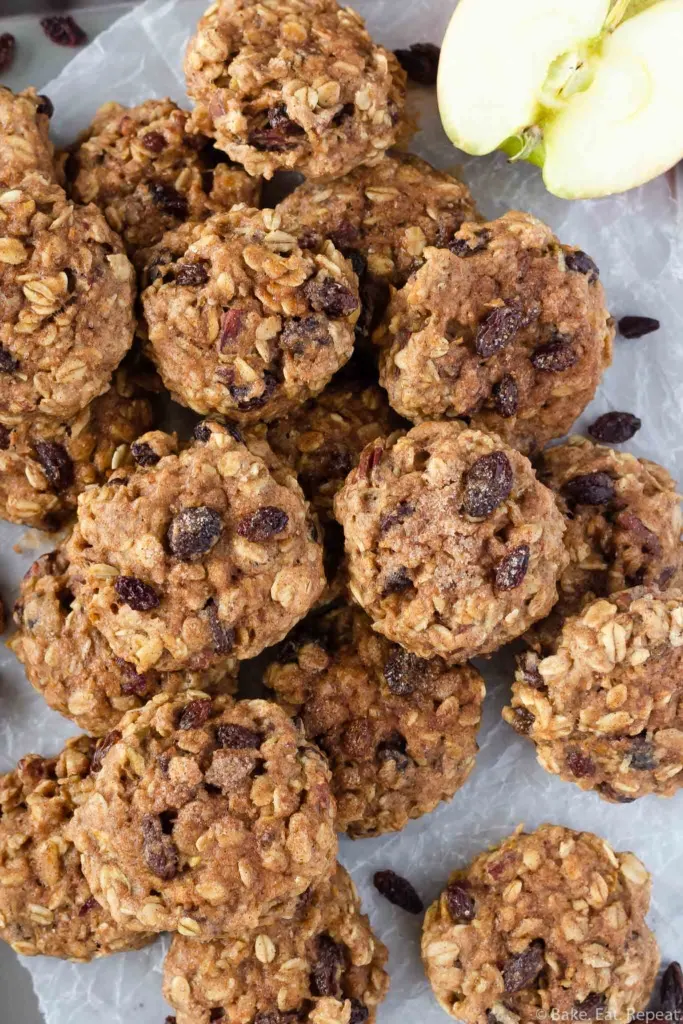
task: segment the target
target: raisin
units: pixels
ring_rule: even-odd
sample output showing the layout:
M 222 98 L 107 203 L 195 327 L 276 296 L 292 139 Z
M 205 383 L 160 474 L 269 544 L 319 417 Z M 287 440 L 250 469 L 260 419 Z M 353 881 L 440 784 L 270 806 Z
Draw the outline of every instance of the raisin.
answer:
M 466 515 L 476 518 L 488 517 L 510 495 L 513 483 L 513 471 L 508 457 L 500 450 L 477 458 L 465 475 L 465 487 L 464 510 Z
M 523 544 L 512 549 L 495 567 L 495 586 L 498 591 L 505 591 L 515 589 L 521 585 L 527 573 L 530 555 L 529 545 Z
M 530 651 L 521 654 L 517 659 L 519 667 L 522 673 L 525 683 L 540 691 L 546 691 L 546 685 L 538 669 L 538 655 Z
M 209 275 L 207 268 L 204 262 L 195 262 L 191 263 L 182 263 L 177 266 L 175 280 L 177 285 L 181 286 L 196 287 L 204 284 L 208 281 Z
M 565 758 L 567 767 L 572 774 L 578 778 L 589 778 L 594 776 L 596 771 L 595 764 L 589 756 L 574 748 L 568 750 Z
M 0 423 L 0 450 L 5 450 L 9 449 L 10 445 L 10 430 L 6 427 Z
M 318 314 L 304 317 L 295 317 L 285 320 L 280 337 L 281 344 L 295 353 L 303 353 L 309 345 L 319 345 L 326 348 L 332 342 L 327 321 L 323 315 Z
M 143 860 L 151 872 L 157 877 L 167 881 L 173 879 L 178 874 L 178 852 L 170 836 L 164 834 L 160 816 L 148 814 L 143 817 L 141 823 Z
M 618 322 L 619 333 L 625 338 L 630 339 L 637 339 L 654 332 L 660 329 L 660 323 L 657 319 L 644 316 L 632 315 L 628 315 L 621 318 Z
M 445 892 L 445 900 L 448 911 L 452 919 L 456 922 L 469 921 L 473 920 L 476 914 L 476 910 L 474 901 L 468 892 L 464 885 L 454 882 L 449 884 Z
M 373 883 L 378 892 L 391 903 L 412 914 L 419 914 L 423 912 L 424 908 L 423 902 L 414 887 L 408 880 L 391 870 L 376 871 L 373 877 Z
M 196 729 L 204 725 L 210 716 L 212 708 L 212 701 L 209 699 L 195 699 L 185 705 L 180 714 L 178 725 L 178 729 L 184 731 Z
M 276 1009 L 271 1011 L 264 1011 L 257 1013 L 253 1020 L 253 1024 L 297 1024 L 302 1018 L 298 1012 L 283 1012 Z
M 506 346 L 525 323 L 525 317 L 521 309 L 518 305 L 495 307 L 485 318 L 477 329 L 474 344 L 476 353 L 484 359 L 488 359 L 500 351 Z
M 143 146 L 152 153 L 159 154 L 166 148 L 166 139 L 162 133 L 155 131 L 150 131 L 145 134 L 141 140 Z
M 604 993 L 599 993 L 591 992 L 583 1001 L 576 1003 L 572 1012 L 572 1019 L 589 1020 L 602 1019 L 604 1010 L 606 1003 L 606 997 Z
M 454 254 L 459 257 L 464 258 L 474 255 L 485 250 L 487 247 L 491 237 L 491 233 L 488 229 L 484 229 L 475 233 L 474 238 L 469 240 L 461 238 L 455 237 L 447 244 L 445 239 L 442 240 L 443 244 L 441 247 L 446 247 Z M 437 247 L 441 242 L 437 241 Z
M 195 561 L 209 552 L 219 540 L 223 527 L 222 519 L 218 512 L 207 506 L 185 508 L 174 517 L 167 531 L 167 537 L 170 550 L 175 557 L 184 562 Z
M 264 385 L 262 393 L 252 398 L 247 398 L 248 389 L 233 386 L 229 386 L 230 395 L 236 403 L 239 411 L 251 411 L 259 409 L 265 406 L 277 388 L 278 382 L 277 377 L 269 371 L 264 371 L 263 378 Z
M 14 358 L 9 352 L 0 345 L 0 372 L 10 374 L 14 373 L 19 368 L 19 361 Z
M 87 36 L 83 29 L 78 25 L 72 17 L 68 16 L 54 16 L 42 18 L 40 23 L 47 37 L 54 43 L 61 46 L 76 47 L 87 43 Z
M 211 434 L 211 430 L 208 424 L 204 421 L 197 424 L 194 429 L 193 434 L 194 439 L 202 443 L 206 443 L 210 440 Z
M 607 505 L 615 498 L 615 489 L 613 479 L 605 472 L 599 471 L 592 473 L 579 475 L 566 482 L 562 488 L 562 492 L 566 499 L 573 504 L 580 505 Z
M 393 527 L 402 523 L 413 515 L 415 511 L 415 507 L 408 501 L 401 501 L 391 512 L 383 513 L 380 518 L 380 532 L 385 533 Z
M 229 723 L 216 726 L 216 738 L 217 742 L 221 748 L 240 749 L 259 749 L 263 741 L 263 736 L 256 731 L 240 725 Z
M 284 510 L 276 506 L 265 506 L 242 517 L 237 524 L 236 529 L 238 535 L 254 542 L 264 542 L 282 533 L 288 527 L 289 517 Z
M 42 94 L 39 95 L 40 103 L 37 108 L 37 113 L 46 115 L 49 119 L 54 115 L 54 106 L 51 100 L 47 95 Z
M 109 751 L 122 737 L 122 733 L 118 730 L 112 730 L 98 742 L 90 763 L 90 772 L 94 774 L 98 773 L 101 769 L 103 761 Z
M 432 86 L 436 85 L 440 54 L 440 48 L 433 43 L 417 43 L 412 45 L 407 49 L 398 49 L 394 51 L 396 58 L 406 72 L 410 80 L 425 86 Z
M 642 423 L 639 418 L 629 413 L 613 411 L 602 415 L 588 428 L 588 434 L 600 443 L 621 444 L 631 439 L 641 427 Z
M 377 748 L 377 757 L 383 763 L 390 761 L 394 762 L 396 769 L 400 772 L 405 772 L 411 763 L 411 758 L 406 754 L 407 744 L 405 738 L 398 733 L 392 733 L 388 739 L 380 743 Z
M 509 958 L 503 966 L 501 973 L 503 977 L 505 991 L 509 993 L 515 993 L 530 986 L 535 980 L 543 969 L 545 963 L 544 958 L 544 949 L 542 941 L 538 940 L 531 943 L 526 950 Z
M 522 735 L 527 735 L 531 730 L 535 722 L 535 716 L 527 709 L 523 707 L 515 707 L 511 709 L 515 720 L 511 723 L 516 732 Z
M 55 491 L 60 492 L 69 488 L 74 483 L 74 468 L 73 461 L 62 444 L 55 442 L 36 442 L 35 447 L 36 457 L 42 468 L 48 481 Z
M 618 791 L 607 783 L 603 782 L 596 787 L 596 791 L 602 795 L 606 799 L 619 804 L 629 804 L 635 801 L 635 797 L 629 797 Z
M 320 935 L 317 941 L 316 959 L 312 968 L 310 981 L 311 991 L 314 996 L 339 998 L 341 992 L 341 977 L 344 967 L 343 949 L 328 935 Z
M 286 151 L 295 147 L 299 144 L 300 138 L 304 133 L 304 129 L 289 117 L 284 106 L 280 105 L 269 109 L 266 115 L 269 124 L 251 129 L 248 136 L 248 144 L 261 151 Z
M 243 328 L 245 315 L 244 311 L 237 309 L 229 309 L 223 314 L 219 339 L 219 348 L 221 352 L 227 352 L 232 348 L 232 344 L 239 336 Z
M 151 446 L 146 442 L 134 442 L 131 446 L 131 454 L 134 460 L 139 466 L 146 467 L 150 467 L 156 465 L 160 460 L 161 456 L 157 454 Z
M 367 267 L 366 258 L 355 248 L 360 240 L 360 231 L 358 225 L 346 220 L 341 220 L 336 228 L 329 236 L 334 245 L 353 263 L 355 272 L 360 277 Z
M 519 389 L 514 377 L 510 374 L 505 374 L 501 379 L 494 387 L 492 392 L 496 411 L 502 416 L 506 418 L 510 418 L 516 414 L 518 409 L 519 395 Z
M 7 32 L 0 34 L 0 73 L 6 71 L 11 65 L 14 59 L 16 48 L 16 40 L 13 34 Z
M 223 1020 L 225 1016 L 225 1012 L 222 1008 L 218 1007 L 210 1010 L 210 1024 L 217 1021 Z
M 589 283 L 593 283 L 597 281 L 599 277 L 599 269 L 593 260 L 584 252 L 580 250 L 565 253 L 565 262 L 566 268 L 570 271 L 579 273 L 589 277 Z
M 639 543 L 644 553 L 654 557 L 660 557 L 662 553 L 662 546 L 658 536 L 644 524 L 640 518 L 633 513 L 628 511 L 622 511 L 616 518 L 616 524 L 622 529 L 632 534 Z
M 674 961 L 669 964 L 662 977 L 660 990 L 661 1008 L 664 1012 L 671 1014 L 671 1019 L 675 1021 L 680 1020 L 683 1013 L 683 974 L 680 964 Z
M 368 271 L 360 279 L 360 289 L 361 313 L 356 325 L 356 338 L 361 341 L 370 339 L 374 331 L 381 321 L 388 307 L 391 295 L 389 281 Z
M 535 369 L 545 372 L 562 372 L 568 369 L 578 361 L 579 356 L 573 348 L 570 340 L 558 336 L 552 340 L 535 348 L 530 357 L 531 362 Z
M 157 280 L 164 277 L 165 273 L 164 269 L 170 266 L 174 261 L 173 253 L 167 250 L 157 250 L 154 257 L 145 265 L 143 272 L 143 284 L 148 285 L 153 283 Z
M 187 199 L 178 192 L 173 186 L 159 182 L 151 183 L 149 187 L 152 200 L 163 212 L 181 219 L 186 219 L 188 215 L 188 206 Z
M 236 632 L 233 627 L 225 625 L 219 618 L 215 603 L 212 599 L 208 604 L 207 609 L 208 621 L 215 652 L 220 655 L 228 655 L 233 649 L 236 637 Z
M 429 662 L 400 647 L 396 648 L 385 663 L 383 673 L 389 689 L 394 695 L 405 696 L 412 694 L 427 674 L 429 669 Z
M 629 743 L 630 763 L 630 767 L 635 770 L 642 771 L 650 771 L 654 770 L 658 767 L 658 763 L 655 757 L 655 749 L 653 744 L 647 738 L 646 734 L 641 734 L 631 738 Z
M 134 576 L 122 576 L 117 577 L 113 587 L 121 600 L 135 611 L 148 611 L 159 606 L 160 599 L 153 587 Z
M 303 291 L 315 312 L 324 313 L 332 319 L 336 319 L 348 316 L 358 309 L 358 300 L 350 289 L 331 278 L 323 278 L 323 280 L 311 279 L 306 282 Z
M 385 578 L 382 594 L 383 598 L 395 593 L 403 593 L 413 587 L 413 582 L 405 566 L 402 566 L 388 574 Z
M 78 914 L 79 917 L 83 917 L 87 915 L 90 911 L 100 907 L 100 905 L 94 896 L 90 896 L 81 906 L 79 909 Z
M 351 1012 L 349 1020 L 349 1024 L 364 1024 L 369 1018 L 369 1010 L 361 1001 L 355 998 L 351 998 Z

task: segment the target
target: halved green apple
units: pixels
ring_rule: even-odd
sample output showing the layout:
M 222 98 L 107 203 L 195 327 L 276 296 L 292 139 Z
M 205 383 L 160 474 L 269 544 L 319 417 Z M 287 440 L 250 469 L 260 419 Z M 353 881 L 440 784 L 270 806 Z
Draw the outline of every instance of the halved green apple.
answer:
M 548 191 L 565 198 L 589 198 L 621 192 L 650 180 L 683 159 L 683 0 L 460 0 L 443 41 L 438 84 L 439 107 L 445 130 L 456 146 L 468 153 L 482 155 L 501 147 L 512 159 L 527 159 L 541 167 Z

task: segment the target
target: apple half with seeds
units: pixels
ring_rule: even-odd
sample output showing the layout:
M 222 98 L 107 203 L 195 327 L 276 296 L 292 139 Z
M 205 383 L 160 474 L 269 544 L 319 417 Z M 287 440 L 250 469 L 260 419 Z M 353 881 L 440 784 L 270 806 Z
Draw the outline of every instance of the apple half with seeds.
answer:
M 460 0 L 443 41 L 438 80 L 439 109 L 445 130 L 455 145 L 469 154 L 482 155 L 501 148 L 513 159 L 526 159 L 540 166 L 549 192 L 566 199 L 598 197 L 625 191 L 655 177 L 683 159 L 683 0 Z

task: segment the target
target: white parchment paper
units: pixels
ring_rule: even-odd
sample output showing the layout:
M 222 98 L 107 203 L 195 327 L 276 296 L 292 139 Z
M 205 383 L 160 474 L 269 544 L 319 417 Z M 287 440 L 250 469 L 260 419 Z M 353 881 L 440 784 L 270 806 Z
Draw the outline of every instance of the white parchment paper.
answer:
M 390 906 L 376 894 L 370 881 L 375 870 L 390 867 L 410 878 L 427 903 L 436 897 L 452 869 L 523 822 L 531 829 L 546 820 L 604 834 L 618 850 L 630 848 L 643 858 L 655 878 L 650 922 L 659 939 L 664 962 L 683 956 L 683 794 L 669 801 L 649 797 L 631 805 L 612 806 L 546 774 L 536 763 L 532 748 L 501 721 L 500 712 L 508 693 L 509 661 L 501 656 L 481 666 L 489 685 L 476 770 L 450 804 L 411 824 L 400 835 L 341 844 L 340 859 L 351 870 L 374 926 L 390 950 L 391 991 L 379 1014 L 381 1024 L 440 1024 L 447 1019 L 431 995 L 419 962 L 420 920 Z M 527 166 L 510 167 L 501 155 L 472 161 L 455 152 L 441 131 L 433 91 L 416 89 L 422 128 L 412 147 L 440 168 L 462 170 L 484 214 L 493 218 L 511 207 L 527 210 L 547 221 L 564 241 L 584 247 L 598 262 L 614 316 L 635 313 L 659 317 L 661 332 L 639 341 L 617 341 L 614 365 L 606 375 L 597 398 L 580 422 L 586 424 L 603 411 L 616 409 L 639 414 L 644 424 L 629 449 L 664 463 L 680 480 L 683 476 L 683 231 L 683 213 L 676 194 L 683 184 L 681 169 L 624 196 L 593 202 L 567 203 L 546 194 L 537 171 Z M 203 0 L 147 0 L 77 55 L 55 82 L 37 84 L 55 103 L 54 127 L 59 142 L 69 142 L 89 121 L 99 104 L 114 98 L 127 105 L 166 94 L 183 103 L 182 56 L 186 40 L 203 9 Z M 164 939 L 149 949 L 80 966 L 42 958 L 26 959 L 47 1024 L 161 1024 L 169 1011 L 160 994 Z M 5 770 L 28 751 L 52 754 L 74 729 L 34 693 L 12 655 L 0 650 L 0 770 Z M 377 40 L 391 48 L 419 41 L 440 41 L 455 0 L 355 0 Z M 39 552 L 53 545 L 28 542 L 25 531 L 3 524 L 0 528 L 0 592 L 10 607 L 21 575 Z

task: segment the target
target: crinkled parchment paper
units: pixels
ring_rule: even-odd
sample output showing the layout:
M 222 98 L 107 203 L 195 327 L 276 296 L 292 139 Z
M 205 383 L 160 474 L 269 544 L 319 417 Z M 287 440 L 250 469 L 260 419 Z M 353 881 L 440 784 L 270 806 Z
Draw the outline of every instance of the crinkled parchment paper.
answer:
M 649 797 L 631 805 L 612 806 L 546 774 L 536 763 L 532 748 L 499 719 L 509 680 L 509 662 L 501 656 L 483 665 L 489 690 L 480 737 L 481 751 L 472 777 L 449 805 L 412 824 L 397 836 L 342 843 L 340 856 L 357 883 L 373 925 L 390 949 L 391 991 L 380 1013 L 381 1024 L 439 1024 L 447 1019 L 431 995 L 419 962 L 420 920 L 390 906 L 376 894 L 370 881 L 375 870 L 390 867 L 409 877 L 428 903 L 437 895 L 451 870 L 523 822 L 531 829 L 546 820 L 603 834 L 619 849 L 633 849 L 655 876 L 650 921 L 658 937 L 665 962 L 683 955 L 683 794 L 669 801 Z M 683 186 L 683 173 L 672 173 L 628 195 L 602 201 L 567 203 L 546 195 L 538 172 L 528 166 L 509 167 L 503 156 L 461 161 L 441 131 L 433 91 L 416 89 L 422 128 L 412 147 L 441 168 L 462 171 L 484 213 L 492 217 L 514 207 L 532 212 L 551 224 L 563 241 L 581 246 L 598 261 L 613 315 L 635 313 L 656 316 L 663 322 L 661 332 L 639 341 L 617 340 L 615 360 L 583 422 L 611 408 L 639 414 L 644 426 L 629 447 L 637 453 L 658 460 L 683 479 L 683 220 L 676 190 Z M 80 53 L 55 82 L 37 84 L 52 97 L 56 110 L 54 125 L 60 143 L 69 141 L 86 125 L 100 104 L 113 98 L 127 104 L 166 94 L 183 103 L 182 57 L 185 43 L 204 6 L 202 1 L 148 0 Z M 161 1024 L 169 1011 L 160 995 L 161 967 L 165 944 L 162 939 L 147 951 L 115 956 L 89 965 L 72 965 L 44 958 L 26 959 L 47 1024 L 90 1024 L 100 1018 L 108 1024 Z M 73 728 L 35 695 L 11 654 L 0 652 L 0 769 L 5 770 L 27 751 L 52 753 Z M 441 39 L 455 0 L 357 0 L 356 4 L 376 38 L 389 47 Z M 19 578 L 40 550 L 21 528 L 0 527 L 0 588 L 6 603 L 13 600 Z M 24 553 L 12 550 L 19 541 Z

